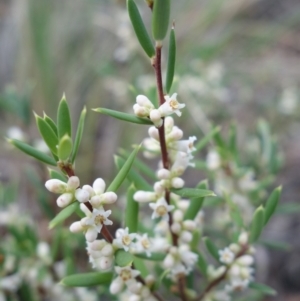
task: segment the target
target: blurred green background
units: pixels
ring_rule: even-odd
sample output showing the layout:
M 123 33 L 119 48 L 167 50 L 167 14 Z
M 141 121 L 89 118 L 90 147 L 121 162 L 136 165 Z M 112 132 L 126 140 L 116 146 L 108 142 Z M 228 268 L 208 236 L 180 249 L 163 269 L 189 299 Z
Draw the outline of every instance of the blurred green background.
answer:
M 132 143 L 140 143 L 147 132 L 145 128 L 141 131 L 135 127 L 92 112 L 91 108 L 106 107 L 131 113 L 136 94 L 144 94 L 155 98 L 153 91 L 155 80 L 152 68 L 136 40 L 125 7 L 125 1 L 89 0 L 0 0 L 0 122 L 1 136 L 19 137 L 32 144 L 39 143 L 32 111 L 42 115 L 44 110 L 54 120 L 59 100 L 65 92 L 71 109 L 75 127 L 82 108 L 85 104 L 88 110 L 87 121 L 82 144 L 76 164 L 76 170 L 82 182 L 87 183 L 100 176 L 109 181 L 115 173 L 113 158 L 119 147 L 129 148 Z M 179 101 L 188 104 L 183 118 L 177 121 L 187 134 L 202 137 L 208 130 L 211 123 L 220 124 L 225 133 L 231 121 L 236 119 L 241 150 L 247 142 L 247 134 L 254 131 L 258 120 L 265 119 L 270 125 L 272 133 L 276 134 L 285 161 L 276 182 L 284 187 L 282 202 L 299 202 L 300 180 L 300 123 L 299 91 L 300 73 L 300 2 L 296 0 L 174 0 L 171 18 L 175 20 L 178 49 L 175 84 L 173 88 L 179 95 Z M 265 269 L 260 278 L 279 291 L 279 297 L 271 300 L 300 300 L 300 234 L 299 214 L 295 212 L 286 216 L 276 217 L 266 233 L 272 238 L 282 240 L 292 245 L 288 252 L 263 250 L 259 253 L 265 263 Z M 38 196 L 34 186 L 37 180 L 41 188 L 47 176 L 42 166 L 19 152 L 11 149 L 3 138 L 0 147 L 0 178 L 2 183 L 11 187 L 9 196 L 18 200 L 20 206 L 39 220 L 41 233 L 46 237 L 50 235 L 39 208 L 35 203 Z M 150 25 L 148 9 L 142 0 L 136 0 L 146 21 Z

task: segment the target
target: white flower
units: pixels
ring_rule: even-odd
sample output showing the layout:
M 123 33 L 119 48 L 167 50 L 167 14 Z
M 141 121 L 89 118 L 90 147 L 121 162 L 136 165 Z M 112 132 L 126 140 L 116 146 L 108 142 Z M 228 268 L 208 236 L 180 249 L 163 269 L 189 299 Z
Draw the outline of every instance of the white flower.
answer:
M 185 140 L 177 141 L 177 143 L 176 147 L 178 151 L 181 151 L 186 153 L 190 153 L 196 150 L 195 146 L 194 148 L 194 142 L 198 139 L 194 136 L 191 137 L 190 136 L 188 140 Z
M 136 234 L 134 233 L 129 234 L 129 230 L 127 226 L 125 229 L 123 229 L 121 228 L 116 231 L 116 239 L 114 239 L 113 243 L 116 247 L 121 248 L 122 248 L 126 251 L 129 251 L 129 248 L 134 246 L 134 242 L 132 241 L 136 238 Z
M 181 116 L 181 111 L 179 110 L 185 107 L 185 104 L 180 104 L 177 100 L 177 93 L 174 93 L 170 98 L 169 95 L 166 95 L 165 98 L 166 101 L 160 106 L 158 110 L 160 111 L 161 115 L 162 116 L 166 116 L 170 115 L 174 113 L 178 115 L 176 116 Z
M 220 261 L 223 263 L 227 264 L 231 264 L 234 261 L 235 255 L 230 249 L 226 247 L 224 250 L 219 250 Z
M 162 126 L 163 120 L 162 120 L 160 111 L 156 109 L 155 109 L 150 112 L 150 116 L 149 116 L 151 121 L 154 123 L 155 127 L 157 127 L 157 128 L 161 126 Z
M 165 199 L 163 197 L 159 199 L 154 203 L 150 203 L 149 205 L 154 211 L 152 215 L 152 219 L 154 219 L 160 217 L 165 220 L 167 221 L 169 220 L 169 216 L 168 213 L 174 209 L 174 206 L 172 205 L 168 205 Z
M 248 287 L 249 283 L 249 280 L 245 279 L 246 280 L 239 279 L 236 279 L 232 280 L 231 284 L 225 286 L 225 290 L 228 292 L 234 292 L 232 291 L 239 292 L 243 291 Z
M 134 281 L 134 278 L 138 276 L 141 273 L 137 270 L 134 270 L 130 267 L 120 267 L 116 266 L 115 269 L 118 275 L 118 277 L 113 280 L 110 286 L 110 292 L 113 294 L 117 294 L 123 289 L 125 282 L 126 284 L 129 282 Z
M 145 252 L 149 258 L 151 255 L 151 243 L 148 237 L 148 234 L 146 233 L 142 235 L 143 236 L 137 235 L 136 237 L 135 252 L 138 253 Z
M 148 117 L 151 111 L 155 109 L 153 104 L 152 103 L 146 96 L 142 95 L 138 95 L 136 98 L 136 104 L 133 106 L 134 114 L 140 117 Z
M 182 175 L 188 166 L 194 166 L 194 164 L 190 162 L 193 158 L 193 157 L 189 152 L 188 154 L 183 152 L 178 151 L 176 154 L 176 157 L 171 169 L 172 174 L 178 176 Z
M 93 242 L 97 238 L 97 234 L 101 232 L 103 225 L 112 225 L 113 223 L 112 221 L 107 218 L 111 213 L 111 210 L 106 211 L 102 208 L 96 209 L 94 208 L 92 213 L 84 204 L 80 204 L 80 208 L 86 215 L 86 217 L 82 218 L 81 221 L 72 223 L 69 230 L 72 232 L 85 232 L 85 236 L 87 241 L 89 242 Z

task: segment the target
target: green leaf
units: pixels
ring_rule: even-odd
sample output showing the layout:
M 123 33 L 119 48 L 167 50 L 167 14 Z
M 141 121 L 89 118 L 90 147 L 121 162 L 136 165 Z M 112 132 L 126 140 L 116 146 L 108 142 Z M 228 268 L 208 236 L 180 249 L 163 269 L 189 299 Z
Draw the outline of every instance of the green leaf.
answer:
M 237 132 L 236 125 L 233 123 L 231 123 L 229 131 L 229 148 L 231 152 L 235 159 L 237 159 L 238 152 L 237 147 L 237 140 L 236 142 L 237 136 Z
M 136 35 L 140 44 L 149 58 L 151 58 L 155 56 L 155 50 L 152 42 L 149 36 L 145 26 L 138 9 L 134 1 L 132 0 L 127 0 L 127 8 L 131 22 L 133 26 Z
M 195 145 L 196 150 L 199 151 L 203 149 L 211 140 L 212 139 L 213 139 L 216 134 L 220 132 L 221 128 L 221 127 L 218 126 L 214 128 L 204 137 Z
M 58 140 L 57 136 L 50 126 L 48 124 L 46 121 L 36 114 L 35 115 L 36 123 L 39 131 L 42 137 L 49 148 L 53 154 L 57 155 L 57 150 Z
M 50 178 L 53 179 L 58 179 L 64 182 L 68 182 L 66 181 L 68 180 L 66 176 L 59 172 L 55 170 L 49 168 L 48 170 Z
M 202 206 L 204 202 L 205 197 L 194 197 L 196 198 L 191 198 L 189 206 L 185 213 L 184 218 L 185 220 L 190 219 L 188 220 L 193 220 L 201 209 Z M 197 188 L 206 190 L 208 187 L 208 181 L 206 180 L 202 181 L 197 185 Z
M 21 141 L 14 139 L 7 139 L 8 142 L 13 145 L 20 150 L 30 156 L 40 161 L 53 166 L 56 166 L 57 164 L 55 160 L 49 156 L 36 149 L 29 145 Z
M 198 258 L 197 265 L 199 268 L 202 274 L 205 276 L 207 275 L 207 269 L 208 265 L 202 254 L 199 252 L 197 252 Z
M 147 254 L 145 253 L 138 253 L 134 254 L 134 256 L 145 260 L 154 261 L 163 261 L 166 256 L 166 254 L 164 253 L 153 253 L 152 251 L 151 256 L 147 256 Z
M 251 225 L 250 231 L 250 235 L 249 239 L 250 243 L 254 243 L 259 237 L 263 229 L 265 218 L 265 211 L 263 207 L 261 206 L 259 207 L 258 207 L 254 213 Z
M 207 249 L 214 259 L 215 258 L 219 263 L 219 257 L 220 259 L 218 249 L 212 241 L 207 237 L 206 237 L 202 239 L 204 240 L 204 241 Z
M 121 112 L 103 108 L 95 108 L 97 109 L 93 109 L 93 111 L 98 112 L 102 114 L 110 116 L 115 118 L 121 120 L 137 124 L 152 125 L 153 125 L 153 123 L 150 119 L 137 117 L 137 116 Z
M 152 30 L 153 38 L 157 41 L 162 41 L 165 37 L 167 33 L 169 25 L 170 19 L 170 0 L 155 0 L 153 4 L 152 25 Z
M 196 198 L 211 196 L 216 196 L 214 192 L 210 190 L 193 188 L 183 188 L 181 189 L 171 189 L 172 192 L 182 197 L 187 198 Z
M 48 228 L 51 229 L 52 229 L 63 222 L 75 212 L 79 207 L 80 203 L 76 201 L 77 202 L 72 203 L 60 211 L 50 222 Z
M 124 251 L 126 250 L 120 249 L 116 251 L 115 256 L 115 265 L 122 267 L 129 266 L 131 265 L 134 259 L 133 255 L 131 253 Z
M 128 179 L 130 183 L 134 183 L 135 186 L 137 190 L 153 191 L 153 187 L 145 181 L 143 177 L 133 170 L 132 169 L 128 172 L 127 176 L 127 180 Z M 125 164 L 125 160 L 122 158 L 118 156 L 115 156 L 114 159 L 115 159 L 115 163 L 118 169 L 121 169 L 124 164 Z
M 155 172 L 147 165 L 138 158 L 136 157 L 134 161 L 133 166 L 135 168 L 145 175 L 146 176 L 155 181 L 157 181 L 157 178 Z M 119 152 L 122 156 L 128 157 L 130 154 L 131 153 L 123 149 L 120 149 Z
M 265 217 L 264 224 L 266 225 L 271 217 L 274 213 L 278 204 L 280 198 L 282 187 L 281 189 L 281 186 L 273 190 L 273 191 L 267 201 L 265 207 Z
M 58 153 L 58 158 L 63 161 L 67 160 L 69 157 L 72 151 L 73 145 L 72 139 L 66 133 L 60 140 L 58 146 L 58 150 L 57 155 Z
M 139 207 L 139 203 L 135 201 L 134 202 L 133 196 L 136 191 L 136 189 L 133 184 L 128 188 L 126 200 L 125 215 L 125 227 L 128 227 L 130 233 L 136 233 L 138 228 L 138 221 Z
M 134 256 L 134 260 L 133 262 L 135 269 L 139 270 L 141 272 L 141 276 L 145 278 L 147 276 L 150 274 L 146 265 L 144 262 L 145 261 L 139 258 L 135 257 Z
M 140 146 L 137 146 L 130 155 L 122 167 L 119 172 L 110 185 L 107 189 L 107 191 L 111 191 L 115 192 L 121 185 L 125 179 L 129 171 L 138 152 L 140 148 Z
M 71 275 L 66 277 L 61 280 L 60 284 L 71 287 L 82 287 L 93 286 L 102 285 L 100 284 L 106 285 L 110 284 L 113 277 L 113 273 L 111 272 L 93 272 L 91 273 L 87 273 L 77 274 Z
M 63 97 L 60 102 L 58 109 L 57 116 L 58 136 L 59 140 L 60 139 L 66 134 L 68 134 L 70 138 L 71 136 L 72 138 L 71 125 L 71 120 L 69 108 L 64 94 Z
M 256 290 L 266 295 L 274 296 L 278 294 L 277 293 L 275 290 L 268 286 L 260 283 L 253 282 L 249 284 L 249 288 Z
M 54 121 L 48 116 L 47 116 L 45 112 L 43 113 L 44 115 L 43 119 L 47 122 L 46 123 L 52 128 L 53 132 L 57 135 L 55 136 L 58 136 L 58 132 L 57 127 Z
M 172 86 L 174 76 L 176 57 L 176 44 L 175 33 L 174 24 L 173 26 L 170 33 L 169 42 L 168 61 L 166 77 L 166 91 L 168 94 Z
M 84 107 L 82 111 L 80 116 L 79 121 L 77 128 L 75 140 L 73 150 L 71 157 L 71 163 L 74 163 L 82 138 L 83 134 L 84 127 L 85 121 L 86 111 L 86 107 Z

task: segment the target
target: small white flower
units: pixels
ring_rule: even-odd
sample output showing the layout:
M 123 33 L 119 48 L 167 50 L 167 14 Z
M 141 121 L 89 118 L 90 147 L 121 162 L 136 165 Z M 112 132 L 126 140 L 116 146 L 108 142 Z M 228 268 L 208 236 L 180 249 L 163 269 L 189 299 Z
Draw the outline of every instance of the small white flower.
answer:
M 235 261 L 239 264 L 243 266 L 249 266 L 253 264 L 254 263 L 254 259 L 253 256 L 249 255 L 244 255 L 240 257 Z
M 74 222 L 70 227 L 70 231 L 73 232 L 79 232 L 84 231 L 85 233 L 86 240 L 89 242 L 93 242 L 97 238 L 97 234 L 101 232 L 103 225 L 112 225 L 113 223 L 112 221 L 107 218 L 111 213 L 111 210 L 106 211 L 105 212 L 103 208 L 95 209 L 94 207 L 93 212 L 90 212 L 88 208 L 83 204 L 79 204 L 82 211 L 86 214 L 86 217 L 82 218 L 80 222 Z
M 71 203 L 74 198 L 74 195 L 71 193 L 64 193 L 58 197 L 56 201 L 57 205 L 62 208 L 65 207 Z
M 171 169 L 172 174 L 178 176 L 182 175 L 188 166 L 193 166 L 195 165 L 190 162 L 193 158 L 193 157 L 189 152 L 189 154 L 182 152 L 178 151 L 176 154 L 176 157 Z
M 233 280 L 232 280 L 231 284 L 225 286 L 225 290 L 228 292 L 233 292 L 233 291 L 237 292 L 241 292 L 245 290 L 248 286 L 249 284 L 249 280 L 245 279 L 246 280 L 239 279 L 235 279 Z
M 120 267 L 116 266 L 115 269 L 118 275 L 118 277 L 113 280 L 110 286 L 110 292 L 113 294 L 118 294 L 123 288 L 125 283 L 129 283 L 132 281 L 134 281 L 134 278 L 138 276 L 141 273 L 137 270 L 134 270 L 130 267 Z
M 171 186 L 176 189 L 182 188 L 183 187 L 185 183 L 183 179 L 178 177 L 174 177 L 171 181 Z
M 56 179 L 51 179 L 47 181 L 46 181 L 45 185 L 48 190 L 53 193 L 60 194 L 66 192 L 67 188 L 67 183 L 64 182 L 60 180 Z
M 178 115 L 176 116 L 181 116 L 181 111 L 179 110 L 185 107 L 185 104 L 180 104 L 177 100 L 177 93 L 174 93 L 171 97 L 168 95 L 165 96 L 165 103 L 160 106 L 159 109 L 160 112 L 162 116 L 166 116 L 170 115 L 174 113 Z
M 187 153 L 190 153 L 196 150 L 195 146 L 194 148 L 194 142 L 198 139 L 194 136 L 191 137 L 190 136 L 188 140 L 185 140 L 177 141 L 177 150 L 180 151 Z
M 142 235 L 143 236 L 137 235 L 136 238 L 137 240 L 135 246 L 135 252 L 139 253 L 144 252 L 146 253 L 149 258 L 151 255 L 151 243 L 148 237 L 148 234 L 146 233 Z
M 168 213 L 174 209 L 174 206 L 172 205 L 168 205 L 164 197 L 161 198 L 156 201 L 158 202 L 152 203 L 149 204 L 149 205 L 153 210 L 152 219 L 158 218 L 160 217 L 165 220 L 167 221 L 169 220 L 169 216 Z
M 126 251 L 129 251 L 129 248 L 134 246 L 134 242 L 132 241 L 136 238 L 136 234 L 134 233 L 129 234 L 129 230 L 127 226 L 125 229 L 123 229 L 121 228 L 116 231 L 116 239 L 114 239 L 113 243 L 116 247 L 121 248 L 122 248 Z
M 230 249 L 226 247 L 224 250 L 219 250 L 220 260 L 221 262 L 226 264 L 230 264 L 234 261 L 235 255 Z
M 161 126 L 163 122 L 162 120 L 160 111 L 156 109 L 155 109 L 150 112 L 150 116 L 149 116 L 151 121 L 153 122 L 156 127 L 160 127 Z

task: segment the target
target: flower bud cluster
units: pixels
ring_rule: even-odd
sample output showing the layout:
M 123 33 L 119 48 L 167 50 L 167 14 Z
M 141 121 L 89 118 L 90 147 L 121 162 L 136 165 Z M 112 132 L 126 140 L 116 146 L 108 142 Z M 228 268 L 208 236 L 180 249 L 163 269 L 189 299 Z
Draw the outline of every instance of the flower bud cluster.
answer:
M 169 275 L 171 279 L 175 281 L 175 280 L 184 275 L 188 275 L 192 270 L 197 261 L 198 257 L 198 255 L 192 252 L 187 244 L 179 244 L 181 245 L 177 247 L 173 246 L 169 248 L 168 253 L 165 258 L 163 262 L 163 265 L 165 269 L 169 269 L 170 270 L 170 274 Z
M 163 123 L 163 117 L 168 116 L 174 113 L 181 117 L 181 113 L 180 109 L 184 108 L 186 104 L 180 104 L 177 100 L 177 93 L 174 93 L 171 97 L 168 95 L 165 96 L 165 102 L 156 110 L 153 104 L 146 96 L 142 95 L 138 95 L 136 98 L 136 103 L 133 107 L 134 113 L 139 117 L 148 117 L 153 123 L 156 127 L 160 127 Z
M 254 250 L 247 245 L 248 241 L 248 235 L 246 232 L 242 232 L 239 237 L 237 244 L 232 244 L 222 250 L 219 250 L 219 260 L 224 264 L 216 269 L 211 266 L 208 267 L 208 274 L 210 279 L 213 280 L 218 278 L 225 274 L 226 274 L 226 279 L 228 282 L 225 286 L 225 292 L 230 293 L 235 292 L 242 291 L 247 288 L 250 282 L 253 281 L 253 276 L 254 270 L 252 266 L 254 261 L 252 254 Z
M 135 279 L 141 274 L 138 270 L 135 270 L 128 266 L 124 267 L 115 266 L 115 271 L 118 275 L 112 282 L 110 286 L 110 290 L 111 294 L 116 295 L 122 292 L 123 289 L 126 288 L 124 294 L 128 296 L 128 301 L 154 301 L 157 299 L 152 296 L 150 289 L 154 282 L 153 276 L 147 277 L 145 281 L 146 283 L 145 285 Z
M 111 268 L 113 264 L 114 256 L 114 250 L 113 246 L 109 243 L 102 239 L 103 240 L 96 240 L 92 242 L 91 243 L 87 242 L 87 252 L 89 256 L 89 261 L 92 265 L 93 268 L 101 270 L 106 270 Z

